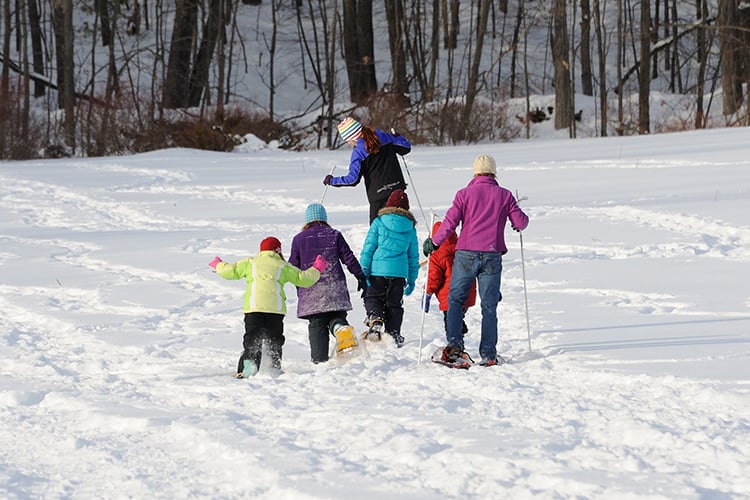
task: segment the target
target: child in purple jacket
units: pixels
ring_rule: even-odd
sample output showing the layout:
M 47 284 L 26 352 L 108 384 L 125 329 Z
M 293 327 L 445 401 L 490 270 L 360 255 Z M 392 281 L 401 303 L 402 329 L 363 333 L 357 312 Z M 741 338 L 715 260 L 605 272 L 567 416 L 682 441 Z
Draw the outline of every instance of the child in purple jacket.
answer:
M 329 264 L 327 271 L 316 284 L 308 288 L 298 288 L 297 317 L 309 320 L 308 327 L 312 363 L 319 363 L 327 361 L 329 356 L 329 335 L 333 334 L 337 339 L 337 349 L 341 351 L 357 345 L 353 327 L 347 323 L 347 311 L 352 309 L 346 278 L 341 263 L 357 278 L 358 288 L 364 297 L 367 283 L 359 262 L 341 233 L 328 225 L 326 209 L 320 203 L 312 203 L 305 209 L 305 227 L 293 238 L 289 260 L 292 265 L 307 267 L 314 261 L 317 255 L 322 255 Z

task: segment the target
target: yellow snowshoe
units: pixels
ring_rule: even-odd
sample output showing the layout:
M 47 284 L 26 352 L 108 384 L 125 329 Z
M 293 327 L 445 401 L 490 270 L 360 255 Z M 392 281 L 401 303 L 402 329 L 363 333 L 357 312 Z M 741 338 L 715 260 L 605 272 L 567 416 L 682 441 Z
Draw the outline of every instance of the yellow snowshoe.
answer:
M 349 325 L 341 325 L 336 330 L 334 334 L 336 338 L 336 353 L 338 354 L 356 349 L 358 345 L 357 339 L 354 333 L 354 328 Z

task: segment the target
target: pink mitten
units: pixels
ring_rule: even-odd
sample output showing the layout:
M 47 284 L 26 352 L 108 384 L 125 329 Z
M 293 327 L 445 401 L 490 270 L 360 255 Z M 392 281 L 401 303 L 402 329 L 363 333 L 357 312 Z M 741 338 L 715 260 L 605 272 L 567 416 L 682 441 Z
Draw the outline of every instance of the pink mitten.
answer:
M 222 259 L 218 256 L 217 256 L 208 264 L 209 266 L 210 267 L 214 269 L 215 272 L 217 264 L 224 261 Z
M 328 264 L 328 262 L 320 255 L 318 255 L 312 265 L 315 268 L 321 273 L 325 270 Z

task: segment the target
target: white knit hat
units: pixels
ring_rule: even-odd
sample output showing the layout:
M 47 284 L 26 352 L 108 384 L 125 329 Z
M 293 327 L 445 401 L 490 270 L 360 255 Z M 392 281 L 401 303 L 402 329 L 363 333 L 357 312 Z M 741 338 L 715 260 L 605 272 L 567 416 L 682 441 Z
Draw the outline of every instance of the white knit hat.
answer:
M 496 163 L 493 157 L 489 155 L 479 155 L 475 160 L 473 166 L 473 171 L 474 175 L 485 174 L 489 174 L 496 175 L 497 171 Z

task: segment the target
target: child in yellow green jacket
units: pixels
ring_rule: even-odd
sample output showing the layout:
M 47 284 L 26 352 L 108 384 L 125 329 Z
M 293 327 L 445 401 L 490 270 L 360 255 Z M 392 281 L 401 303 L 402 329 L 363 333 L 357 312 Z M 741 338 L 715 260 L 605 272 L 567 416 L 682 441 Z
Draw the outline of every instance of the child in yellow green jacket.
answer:
M 244 297 L 245 329 L 243 340 L 243 351 L 238 362 L 237 379 L 255 375 L 260 367 L 263 340 L 265 340 L 274 370 L 280 374 L 281 368 L 282 347 L 285 341 L 283 333 L 283 320 L 286 313 L 286 297 L 284 291 L 284 283 L 291 283 L 299 287 L 306 288 L 316 283 L 328 263 L 319 255 L 309 269 L 303 271 L 285 261 L 281 252 L 281 243 L 276 237 L 267 237 L 260 243 L 260 253 L 255 257 L 248 257 L 233 264 L 226 263 L 218 256 L 209 264 L 219 275 L 228 280 L 246 279 L 247 285 Z

